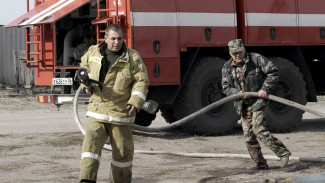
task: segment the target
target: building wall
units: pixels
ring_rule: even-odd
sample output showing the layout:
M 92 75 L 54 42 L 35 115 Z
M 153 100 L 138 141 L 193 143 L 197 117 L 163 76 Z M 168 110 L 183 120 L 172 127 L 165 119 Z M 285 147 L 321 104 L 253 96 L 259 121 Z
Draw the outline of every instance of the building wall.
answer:
M 21 61 L 25 54 L 25 46 L 26 48 L 25 41 L 26 43 L 25 34 L 25 28 L 20 28 L 14 27 L 6 28 L 2 25 L 0 25 L 0 83 L 7 85 L 18 85 L 16 84 L 22 85 L 29 86 L 33 83 L 32 74 L 32 70 L 28 69 Z

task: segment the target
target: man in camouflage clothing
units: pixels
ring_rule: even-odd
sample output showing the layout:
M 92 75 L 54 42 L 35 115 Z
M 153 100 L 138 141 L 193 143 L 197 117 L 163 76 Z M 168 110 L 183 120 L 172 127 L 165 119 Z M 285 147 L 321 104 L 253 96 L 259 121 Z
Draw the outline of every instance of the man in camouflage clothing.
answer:
M 270 91 L 275 86 L 278 79 L 278 71 L 271 61 L 259 54 L 255 53 L 246 53 L 243 43 L 241 39 L 235 39 L 237 40 L 232 40 L 228 43 L 231 59 L 226 62 L 222 70 L 222 82 L 223 92 L 228 96 L 239 93 L 246 92 L 258 92 L 260 98 L 252 98 L 247 94 L 240 100 L 234 102 L 237 113 L 241 115 L 242 126 L 246 144 L 250 155 L 257 165 L 247 169 L 267 169 L 268 167 L 267 163 L 262 154 L 260 145 L 257 140 L 258 139 L 266 146 L 272 150 L 280 159 L 281 163 L 281 167 L 285 167 L 289 160 L 290 152 L 281 141 L 276 138 L 269 132 L 265 126 L 265 116 L 267 101 L 265 98 Z

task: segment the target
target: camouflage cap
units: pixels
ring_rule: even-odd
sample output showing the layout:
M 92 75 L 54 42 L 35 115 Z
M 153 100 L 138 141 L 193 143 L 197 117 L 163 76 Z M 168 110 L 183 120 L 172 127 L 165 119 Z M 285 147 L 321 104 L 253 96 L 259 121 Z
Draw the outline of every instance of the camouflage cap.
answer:
M 229 52 L 233 53 L 240 52 L 244 50 L 244 46 L 243 43 L 241 39 L 237 39 L 229 41 L 228 45 L 229 47 Z

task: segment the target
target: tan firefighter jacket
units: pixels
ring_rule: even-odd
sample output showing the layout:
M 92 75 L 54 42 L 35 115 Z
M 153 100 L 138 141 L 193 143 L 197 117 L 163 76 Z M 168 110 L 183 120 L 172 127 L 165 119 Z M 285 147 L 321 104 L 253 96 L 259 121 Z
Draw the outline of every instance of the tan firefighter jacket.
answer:
M 103 122 L 107 122 L 121 124 L 131 124 L 135 121 L 135 116 L 128 116 L 129 109 L 127 109 L 127 104 L 131 104 L 140 110 L 145 101 L 148 90 L 149 81 L 146 68 L 138 52 L 130 48 L 128 48 L 124 45 L 126 49 L 123 55 L 116 60 L 108 71 L 104 80 L 102 90 L 97 84 L 93 84 L 93 93 L 89 101 L 87 116 L 95 118 Z M 88 71 L 90 78 L 98 81 L 101 67 L 101 61 L 103 57 L 100 52 L 101 47 L 106 44 L 104 42 L 98 45 L 91 46 L 88 51 L 81 59 L 81 67 L 86 68 Z

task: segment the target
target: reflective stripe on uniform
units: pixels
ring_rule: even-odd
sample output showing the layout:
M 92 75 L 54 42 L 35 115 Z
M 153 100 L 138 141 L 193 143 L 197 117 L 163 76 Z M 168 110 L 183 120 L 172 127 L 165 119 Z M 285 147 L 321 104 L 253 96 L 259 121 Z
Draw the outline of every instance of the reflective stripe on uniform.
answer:
M 142 93 L 138 91 L 136 91 L 132 92 L 132 95 L 135 95 L 143 99 L 144 100 L 146 100 L 146 96 Z
M 92 56 L 89 58 L 89 62 L 95 62 L 101 64 L 101 60 L 102 60 L 100 57 Z
M 136 121 L 135 120 L 135 117 L 115 117 L 103 114 L 100 114 L 89 111 L 87 111 L 86 115 L 90 117 L 93 117 L 97 119 L 110 121 L 117 122 L 123 122 L 127 123 Z
M 123 168 L 127 167 L 132 166 L 133 162 L 132 164 L 132 161 L 126 162 L 118 162 L 113 160 L 111 161 L 112 165 L 113 165 L 117 167 Z
M 99 155 L 89 152 L 83 152 L 81 156 L 81 160 L 83 158 L 92 158 L 98 160 L 99 162 L 101 157 Z

